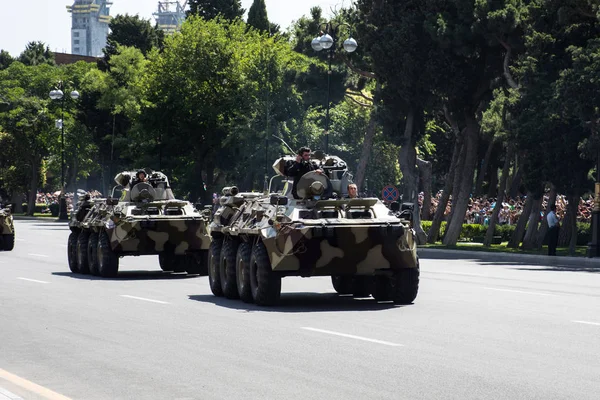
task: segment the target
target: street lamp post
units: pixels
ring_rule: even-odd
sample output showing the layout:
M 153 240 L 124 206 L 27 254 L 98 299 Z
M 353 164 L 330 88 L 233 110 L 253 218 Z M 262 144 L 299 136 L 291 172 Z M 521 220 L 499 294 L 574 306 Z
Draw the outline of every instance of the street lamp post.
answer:
M 337 38 L 339 30 L 342 26 L 351 27 L 346 23 L 334 24 L 330 22 L 321 25 L 321 27 L 325 26 L 325 30 L 321 30 L 321 36 L 313 39 L 310 46 L 316 51 L 329 50 L 328 57 L 327 97 L 326 116 L 325 143 L 325 153 L 328 153 L 329 134 L 330 124 L 330 107 L 331 85 L 332 61 L 335 50 L 335 41 L 334 37 Z M 343 42 L 343 47 L 346 52 L 351 53 L 357 49 L 358 45 L 357 41 L 351 37 Z
M 64 113 L 66 96 L 64 94 L 65 85 L 63 81 L 59 81 L 57 88 L 51 91 L 49 95 L 52 100 L 61 100 L 61 118 L 60 122 L 61 132 L 61 187 L 59 203 L 59 220 L 68 220 L 66 201 L 64 190 L 65 188 L 65 181 L 64 174 L 65 176 L 64 157 Z M 70 92 L 70 97 L 74 100 L 78 99 L 80 95 L 76 90 Z

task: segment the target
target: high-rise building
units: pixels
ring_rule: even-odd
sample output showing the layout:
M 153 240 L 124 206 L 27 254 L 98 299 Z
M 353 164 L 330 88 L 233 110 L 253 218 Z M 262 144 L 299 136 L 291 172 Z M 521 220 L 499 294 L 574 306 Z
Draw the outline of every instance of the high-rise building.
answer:
M 185 8 L 187 4 L 187 0 L 185 1 L 158 1 L 158 11 L 153 14 L 157 22 L 159 29 L 163 30 L 167 34 L 173 33 L 179 30 L 185 19 Z
M 71 51 L 73 54 L 98 57 L 102 55 L 102 50 L 106 45 L 109 28 L 109 23 L 111 19 L 109 13 L 109 9 L 112 4 L 111 0 L 75 0 L 73 6 L 67 6 L 67 10 L 72 14 L 71 43 Z

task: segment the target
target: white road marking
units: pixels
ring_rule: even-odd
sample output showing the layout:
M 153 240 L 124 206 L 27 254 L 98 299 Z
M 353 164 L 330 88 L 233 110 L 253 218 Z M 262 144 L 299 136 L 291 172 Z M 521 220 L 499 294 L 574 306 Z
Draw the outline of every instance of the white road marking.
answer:
M 600 323 L 596 322 L 582 321 L 573 320 L 572 322 L 576 323 L 585 324 L 589 325 L 600 326 Z
M 16 237 L 16 241 L 25 241 L 25 239 L 17 238 Z
M 16 278 L 18 279 L 33 282 L 45 284 L 51 283 L 49 282 L 38 280 L 32 279 L 21 277 Z
M 145 301 L 162 304 L 168 304 L 170 303 L 151 299 L 127 295 L 121 295 L 121 297 L 129 298 L 134 299 Z
M 48 400 L 71 400 L 71 399 L 44 387 L 36 384 L 32 382 L 10 373 L 0 368 L 0 378 L 4 379 L 28 391 L 36 394 Z
M 22 400 L 24 399 L 12 393 L 7 390 L 0 387 L 0 399 L 4 397 L 11 400 Z
M 339 336 L 349 338 L 370 342 L 380 344 L 397 347 L 404 346 L 404 345 L 380 340 L 367 338 L 353 335 L 347 334 L 331 331 L 308 327 L 302 327 L 302 329 L 322 333 Z
M 506 289 L 494 288 L 488 287 L 484 287 L 484 289 L 491 290 L 509 292 L 518 293 L 535 295 L 544 296 L 553 296 L 552 294 L 535 292 L 523 291 Z
M 30 256 L 43 257 L 48 258 L 51 256 L 41 254 L 29 253 L 27 254 Z

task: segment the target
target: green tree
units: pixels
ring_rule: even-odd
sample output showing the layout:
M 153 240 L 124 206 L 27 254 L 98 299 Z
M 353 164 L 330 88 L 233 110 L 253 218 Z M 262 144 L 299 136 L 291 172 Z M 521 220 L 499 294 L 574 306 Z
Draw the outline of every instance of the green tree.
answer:
M 224 18 L 231 21 L 237 18 L 242 18 L 245 12 L 241 5 L 241 0 L 190 0 L 189 2 L 190 10 L 187 12 L 188 16 L 192 15 L 196 15 L 208 20 L 213 19 L 220 15 Z
M 34 66 L 44 64 L 55 65 L 54 54 L 50 51 L 49 47 L 39 40 L 38 42 L 29 42 L 26 47 L 26 48 L 21 54 L 18 59 L 22 63 L 28 66 Z
M 133 16 L 126 14 L 124 15 L 118 15 L 109 23 L 110 32 L 107 38 L 107 46 L 103 49 L 104 55 L 104 70 L 108 65 L 109 61 L 112 56 L 118 53 L 118 46 L 123 46 L 134 47 L 141 51 L 144 56 L 148 54 L 153 48 L 162 48 L 164 40 L 164 32 L 156 27 L 152 26 L 149 20 L 141 18 L 137 15 Z
M 6 51 L 1 49 L 0 54 L 0 70 L 6 69 L 7 68 L 15 61 L 13 57 Z
M 249 10 L 248 15 L 247 23 L 254 28 L 259 30 L 269 32 L 270 24 L 268 19 L 266 5 L 265 0 L 254 0 Z

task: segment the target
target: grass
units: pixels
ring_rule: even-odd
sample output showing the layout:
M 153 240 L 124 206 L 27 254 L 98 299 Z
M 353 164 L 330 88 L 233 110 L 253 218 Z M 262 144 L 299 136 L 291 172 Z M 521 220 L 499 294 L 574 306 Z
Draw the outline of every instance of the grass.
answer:
M 508 242 L 504 242 L 499 245 L 492 245 L 489 247 L 485 247 L 479 243 L 457 243 L 457 245 L 449 247 L 438 242 L 435 244 L 429 244 L 418 247 L 420 248 L 443 249 L 475 251 L 490 252 L 499 252 L 521 254 L 546 255 L 548 254 L 548 250 L 547 246 L 543 246 L 541 249 L 525 250 L 520 248 L 516 249 L 507 247 Z M 575 252 L 575 257 L 586 257 L 587 246 L 577 246 Z M 558 247 L 556 252 L 557 256 L 569 256 L 569 251 L 568 247 Z
M 55 217 L 50 214 L 52 213 L 34 213 L 33 217 L 45 218 L 52 219 L 56 219 L 59 217 Z M 15 216 L 19 216 L 25 217 L 29 216 L 24 213 L 20 213 L 18 214 L 12 214 Z

